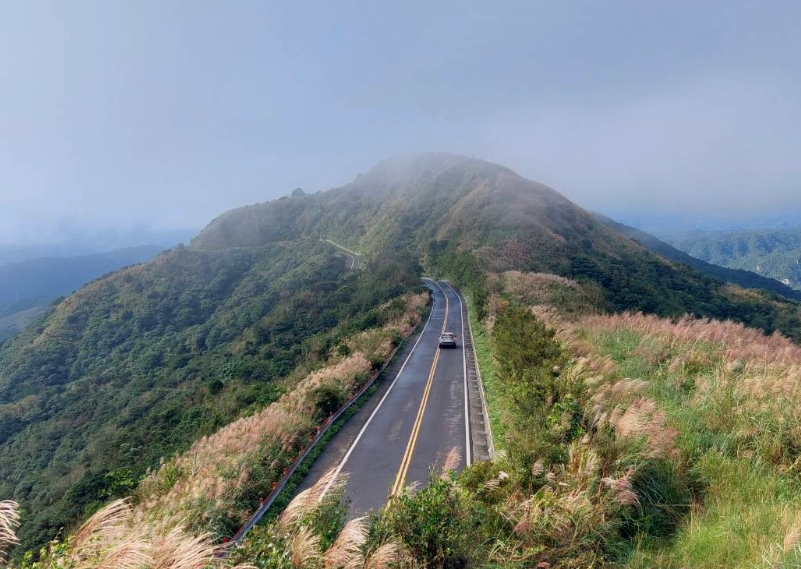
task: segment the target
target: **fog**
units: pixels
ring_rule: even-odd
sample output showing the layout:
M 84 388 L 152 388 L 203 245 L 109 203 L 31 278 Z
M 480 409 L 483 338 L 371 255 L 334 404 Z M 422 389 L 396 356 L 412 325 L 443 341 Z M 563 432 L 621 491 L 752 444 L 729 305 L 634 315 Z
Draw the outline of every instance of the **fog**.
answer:
M 796 33 L 801 7 L 798 2 L 682 1 L 658 3 L 635 1 L 519 2 L 429 1 L 393 2 L 113 2 L 87 1 L 62 3 L 28 1 L 0 3 L 0 243 L 35 243 L 97 228 L 147 227 L 153 231 L 199 228 L 226 209 L 285 195 L 297 186 L 313 192 L 344 184 L 389 155 L 430 150 L 462 153 L 495 161 L 556 189 L 580 205 L 605 212 L 705 214 L 735 219 L 801 209 L 801 65 L 801 34 Z

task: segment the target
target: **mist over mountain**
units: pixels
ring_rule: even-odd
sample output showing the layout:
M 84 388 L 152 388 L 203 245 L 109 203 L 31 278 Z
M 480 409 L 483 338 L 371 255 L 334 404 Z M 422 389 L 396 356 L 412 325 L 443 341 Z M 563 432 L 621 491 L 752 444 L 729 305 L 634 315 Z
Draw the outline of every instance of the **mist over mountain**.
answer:
M 158 245 L 144 245 L 101 253 L 72 257 L 45 257 L 32 259 L 0 266 L 0 306 L 35 297 L 54 297 L 70 293 L 97 277 L 127 265 L 137 264 L 151 259 L 164 249 Z
M 726 214 L 718 210 L 665 212 L 664 208 L 660 210 L 631 210 L 614 206 L 602 208 L 603 214 L 619 222 L 643 231 L 669 242 L 678 234 L 693 231 L 725 231 L 771 229 L 789 229 L 801 227 L 801 208 L 791 202 L 784 207 L 761 213 L 758 207 L 752 207 L 751 211 Z
M 85 226 L 81 227 L 58 228 L 51 230 L 41 227 L 38 235 L 34 234 L 23 236 L 7 236 L 0 240 L 0 265 L 45 257 L 69 257 L 89 255 L 142 246 L 158 246 L 164 249 L 173 247 L 181 243 L 187 243 L 198 231 L 193 229 L 172 229 L 158 230 L 143 226 L 121 229 Z

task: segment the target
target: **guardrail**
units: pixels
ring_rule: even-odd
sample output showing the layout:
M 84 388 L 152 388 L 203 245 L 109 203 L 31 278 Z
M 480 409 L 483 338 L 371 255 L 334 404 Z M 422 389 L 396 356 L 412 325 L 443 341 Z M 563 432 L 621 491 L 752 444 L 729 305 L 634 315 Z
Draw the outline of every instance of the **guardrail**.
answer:
M 261 502 L 259 507 L 229 541 L 233 544 L 241 542 L 244 537 L 262 518 L 267 512 L 284 489 L 292 476 L 310 453 L 322 439 L 334 423 L 357 402 L 362 395 L 373 385 L 377 378 L 381 375 L 394 359 L 400 348 L 404 345 L 405 340 L 395 348 L 381 368 L 374 372 L 365 384 L 337 411 L 326 419 L 317 434 L 290 465 L 267 497 Z
M 466 296 L 459 293 L 468 309 L 468 315 L 467 322 L 470 335 L 472 353 L 474 366 L 478 381 L 480 399 L 484 422 L 487 450 L 490 459 L 495 459 L 495 451 L 493 438 L 490 421 L 487 409 L 486 396 L 483 379 L 481 375 L 480 368 L 475 347 L 474 337 L 469 315 L 469 305 Z

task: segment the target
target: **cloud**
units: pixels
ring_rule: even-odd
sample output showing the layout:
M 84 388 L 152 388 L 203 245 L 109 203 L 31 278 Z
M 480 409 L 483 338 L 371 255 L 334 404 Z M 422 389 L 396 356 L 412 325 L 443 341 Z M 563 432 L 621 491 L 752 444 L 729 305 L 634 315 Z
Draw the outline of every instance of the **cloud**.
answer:
M 313 192 L 344 184 L 382 159 L 401 153 L 431 150 L 457 152 L 493 160 L 550 185 L 588 208 L 623 203 L 642 208 L 743 210 L 780 207 L 798 200 L 801 109 L 798 102 L 801 4 L 792 0 L 752 3 L 723 0 L 644 3 L 639 0 L 555 2 L 468 0 L 412 0 L 395 4 L 311 1 L 302 6 L 247 0 L 199 5 L 192 1 L 116 3 L 89 0 L 77 7 L 34 0 L 0 4 L 0 211 L 0 239 L 33 239 L 71 225 L 199 227 L 226 209 L 280 196 L 299 186 Z
M 801 115 L 801 105 L 793 93 L 771 78 L 755 76 L 747 78 L 700 79 L 634 99 L 589 99 L 585 104 L 565 106 L 546 103 L 517 108 L 491 118 L 484 126 L 487 153 L 498 159 L 506 159 L 524 175 L 546 182 L 586 207 L 597 208 L 607 205 L 683 210 L 687 208 L 739 212 L 755 208 L 772 208 L 798 203 L 801 186 L 801 164 L 796 157 L 801 145 L 801 128 L 796 120 L 787 120 Z

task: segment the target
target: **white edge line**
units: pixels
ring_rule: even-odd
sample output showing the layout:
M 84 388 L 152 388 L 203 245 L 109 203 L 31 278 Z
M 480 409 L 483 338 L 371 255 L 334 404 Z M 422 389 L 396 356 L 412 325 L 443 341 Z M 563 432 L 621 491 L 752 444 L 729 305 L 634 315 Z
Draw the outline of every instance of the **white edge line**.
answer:
M 432 307 L 425 325 L 421 331 L 419 336 L 412 349 L 384 395 L 375 408 L 353 442 L 337 468 L 334 475 L 324 489 L 317 501 L 321 501 L 327 493 L 341 472 L 345 464 L 374 417 L 381 407 L 404 370 L 409 360 L 413 354 L 432 318 L 434 311 L 434 307 L 432 303 Z
M 463 366 L 464 388 L 464 408 L 465 422 L 466 452 L 465 458 L 467 467 L 472 464 L 472 459 L 470 435 L 468 392 L 468 384 L 467 369 L 465 345 L 464 346 L 465 330 L 464 309 L 461 297 L 449 282 L 444 281 L 457 297 L 460 303 L 460 317 L 462 325 L 462 338 Z

